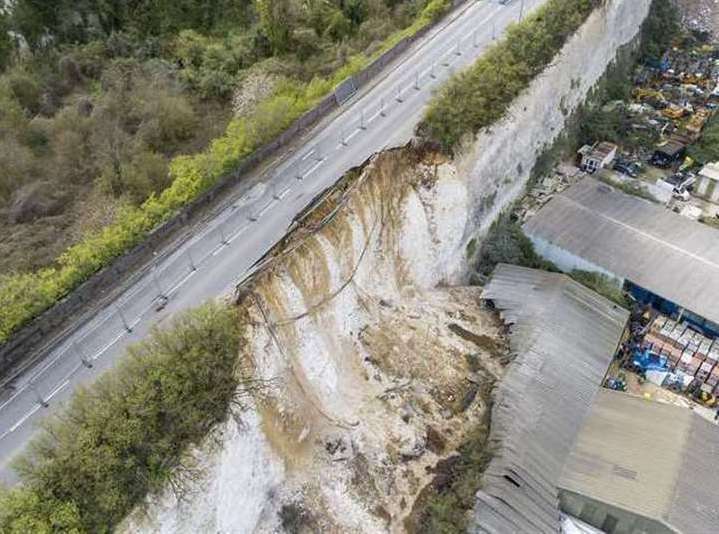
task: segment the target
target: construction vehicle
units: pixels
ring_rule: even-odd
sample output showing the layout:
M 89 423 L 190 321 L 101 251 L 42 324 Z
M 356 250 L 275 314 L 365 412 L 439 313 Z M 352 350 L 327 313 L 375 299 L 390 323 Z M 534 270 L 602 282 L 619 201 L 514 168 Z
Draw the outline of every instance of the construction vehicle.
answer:
M 708 109 L 701 108 L 690 118 L 685 127 L 686 130 L 694 140 L 698 139 L 706 123 L 710 117 L 710 113 Z
M 717 405 L 717 398 L 712 394 L 701 389 L 701 381 L 694 379 L 689 385 L 686 390 L 686 394 L 695 401 L 707 407 L 711 408 Z
M 662 112 L 664 116 L 670 119 L 675 120 L 681 119 L 686 114 L 686 109 L 673 103 L 671 103 L 664 108 Z
M 663 94 L 659 91 L 642 88 L 636 88 L 633 92 L 633 98 L 640 103 L 646 103 L 657 109 L 664 109 L 667 105 L 667 101 Z
M 696 400 L 705 406 L 711 408 L 715 407 L 717 404 L 717 398 L 713 395 L 707 392 L 700 390 L 698 395 L 696 396 Z

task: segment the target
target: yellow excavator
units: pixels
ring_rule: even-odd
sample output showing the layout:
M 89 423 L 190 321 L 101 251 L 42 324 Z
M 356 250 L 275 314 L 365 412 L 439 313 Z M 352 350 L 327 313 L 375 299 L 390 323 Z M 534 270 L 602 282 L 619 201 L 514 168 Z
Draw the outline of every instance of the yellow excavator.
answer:
M 671 103 L 666 107 L 664 108 L 662 112 L 664 116 L 670 119 L 675 120 L 681 119 L 686 114 L 686 109 L 682 107 L 672 103 Z
M 656 108 L 661 108 L 666 107 L 667 103 L 666 99 L 660 91 L 642 88 L 636 88 L 633 92 L 633 96 L 635 100 L 641 103 L 645 102 Z
M 717 398 L 713 395 L 704 391 L 700 391 L 696 396 L 696 400 L 705 406 L 711 408 L 715 407 L 717 404 Z

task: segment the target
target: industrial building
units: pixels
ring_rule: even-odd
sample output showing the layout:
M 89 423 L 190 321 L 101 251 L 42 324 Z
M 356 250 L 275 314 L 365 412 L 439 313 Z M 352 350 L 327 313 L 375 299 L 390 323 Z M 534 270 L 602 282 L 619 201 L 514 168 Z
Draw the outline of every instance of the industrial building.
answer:
M 558 483 L 561 510 L 609 534 L 669 533 L 701 534 L 716 532 L 719 525 L 719 495 L 716 491 L 716 482 L 719 478 L 719 427 L 687 408 L 655 402 L 602 388 L 599 393 L 569 455 Z
M 498 310 L 505 323 L 510 327 L 510 345 L 513 358 L 504 378 L 495 388 L 489 442 L 493 456 L 483 476 L 481 489 L 477 494 L 474 510 L 473 532 L 492 533 L 556 533 L 560 531 L 559 491 L 557 486 L 564 462 L 603 381 L 628 320 L 628 312 L 562 274 L 499 264 L 483 291 L 483 300 Z
M 711 337 L 719 334 L 719 231 L 701 223 L 690 220 L 647 200 L 621 192 L 615 188 L 591 178 L 586 178 L 548 202 L 523 228 L 538 253 L 567 272 L 575 269 L 600 272 L 613 277 L 641 302 L 650 304 L 660 312 L 687 323 Z

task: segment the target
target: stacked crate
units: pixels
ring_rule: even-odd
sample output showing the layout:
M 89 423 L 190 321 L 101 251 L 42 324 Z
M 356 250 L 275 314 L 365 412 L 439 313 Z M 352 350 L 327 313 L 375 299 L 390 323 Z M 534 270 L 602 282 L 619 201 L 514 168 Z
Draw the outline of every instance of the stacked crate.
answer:
M 684 373 L 685 374 L 693 376 L 698 370 L 698 366 L 694 368 L 694 362 L 693 353 L 689 347 L 686 347 L 682 352 L 680 358 L 675 366 L 675 371 Z
M 652 322 L 644 338 L 644 342 L 651 345 L 653 347 L 661 348 L 664 344 L 666 340 L 666 336 L 662 333 L 666 323 L 669 319 L 662 315 L 658 315 Z
M 698 332 L 694 331 L 692 339 L 689 342 L 688 348 L 693 352 L 689 375 L 690 374 L 695 377 L 704 361 L 707 355 L 700 352 L 700 348 L 702 344 L 706 338 Z
M 716 364 L 719 362 L 719 343 L 716 339 L 712 344 L 708 352 L 705 364 L 709 365 L 712 367 L 706 379 L 706 384 L 710 387 L 712 392 L 719 392 L 719 365 Z
M 685 346 L 681 345 L 680 340 L 686 329 L 686 324 L 668 320 L 662 332 L 667 332 L 667 338 L 663 348 L 666 351 L 671 368 L 677 368 L 678 365 L 683 355 Z
M 712 393 L 719 394 L 719 339 L 713 340 L 702 335 L 689 327 L 687 323 L 677 322 L 659 314 L 651 324 L 644 338 L 644 346 L 650 346 L 652 351 L 666 357 L 670 370 L 683 373 L 696 378 L 701 382 L 703 390 Z
M 714 344 L 713 341 L 703 336 L 700 345 L 697 351 L 697 355 L 701 358 L 702 362 L 697 371 L 696 378 L 702 382 L 706 382 L 710 375 L 712 370 L 716 364 L 716 360 L 710 359 L 711 350 Z M 708 392 L 713 388 L 708 386 L 705 388 L 703 383 L 702 389 Z
M 708 354 L 708 351 L 711 345 L 711 340 L 691 329 L 687 328 L 678 341 L 685 346 L 681 357 L 676 367 L 677 370 L 691 376 L 699 378 L 702 382 L 709 374 L 713 366 L 703 366 Z

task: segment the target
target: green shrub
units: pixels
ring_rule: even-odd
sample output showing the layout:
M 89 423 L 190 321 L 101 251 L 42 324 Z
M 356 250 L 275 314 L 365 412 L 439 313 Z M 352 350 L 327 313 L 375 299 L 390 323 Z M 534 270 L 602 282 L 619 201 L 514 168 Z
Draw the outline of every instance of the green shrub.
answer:
M 631 308 L 631 303 L 625 296 L 617 280 L 598 272 L 594 272 L 579 270 L 574 270 L 568 274 L 577 282 L 603 296 L 609 300 L 623 307 L 627 308 Z
M 601 0 L 550 0 L 521 23 L 511 25 L 502 41 L 487 50 L 484 55 L 468 69 L 459 73 L 443 86 L 431 103 L 417 131 L 420 135 L 441 145 L 446 151 L 451 151 L 464 136 L 475 133 L 503 117 L 512 102 L 549 63 L 561 49 L 569 36 L 578 29 Z
M 434 468 L 436 479 L 421 492 L 410 515 L 405 521 L 405 530 L 419 534 L 453 534 L 467 531 L 469 515 L 474 507 L 477 492 L 481 486 L 483 475 L 491 458 L 491 445 L 488 440 L 489 436 L 492 404 L 489 398 L 484 399 L 488 405 L 481 421 L 468 433 L 457 450 L 458 454 L 441 461 Z M 490 384 L 486 387 L 491 390 L 494 385 Z
M 656 64 L 664 53 L 669 47 L 674 39 L 680 32 L 680 13 L 675 3 L 671 0 L 653 0 L 649 15 L 643 25 L 642 30 L 642 44 L 640 54 L 645 62 Z
M 79 390 L 60 414 L 45 421 L 44 427 L 17 463 L 21 484 L 18 488 L 0 494 L 0 532 L 10 533 L 73 531 L 80 532 L 108 532 L 151 492 L 161 491 L 182 461 L 187 445 L 199 443 L 213 426 L 225 419 L 241 388 L 242 374 L 236 367 L 239 350 L 240 329 L 235 308 L 216 304 L 208 304 L 179 316 L 167 330 L 155 330 L 147 340 L 131 348 L 116 368 L 101 376 L 93 385 Z
M 0 343 L 6 341 L 12 333 L 52 305 L 100 269 L 141 241 L 153 228 L 167 220 L 181 208 L 216 183 L 259 147 L 276 136 L 333 90 L 338 83 L 359 71 L 375 58 L 360 54 L 349 57 L 344 66 L 328 77 L 316 77 L 306 84 L 280 84 L 276 89 L 274 95 L 258 105 L 254 113 L 230 122 L 224 135 L 214 140 L 205 152 L 192 156 L 177 156 L 169 164 L 171 185 L 158 194 L 152 194 L 139 206 L 122 208 L 113 223 L 67 249 L 58 259 L 56 265 L 30 274 L 0 276 Z M 389 37 L 376 55 L 389 48 L 404 37 L 417 31 L 431 22 L 452 4 L 448 0 L 431 0 L 412 26 Z M 185 40 L 182 49 L 188 61 L 194 61 L 193 48 L 196 37 L 183 32 Z M 118 69 L 135 67 L 128 63 L 118 63 Z M 109 104 L 123 105 L 116 97 Z
M 6 73 L 4 77 L 4 81 L 8 86 L 12 94 L 21 106 L 24 109 L 31 113 L 36 113 L 40 106 L 41 89 L 36 79 L 29 73 L 19 68 L 16 68 Z
M 9 33 L 10 28 L 9 17 L 4 11 L 0 11 L 0 71 L 1 73 L 10 62 L 15 49 L 15 44 Z
M 688 155 L 699 164 L 704 164 L 719 160 L 719 116 L 715 115 L 707 123 L 698 141 L 688 147 Z
M 532 242 L 527 238 L 519 224 L 513 221 L 509 212 L 505 212 L 493 223 L 487 235 L 482 241 L 479 249 L 476 270 L 487 277 L 494 271 L 495 266 L 499 263 L 506 263 L 531 268 L 542 269 L 552 271 L 557 271 L 556 266 L 540 257 L 535 251 Z

